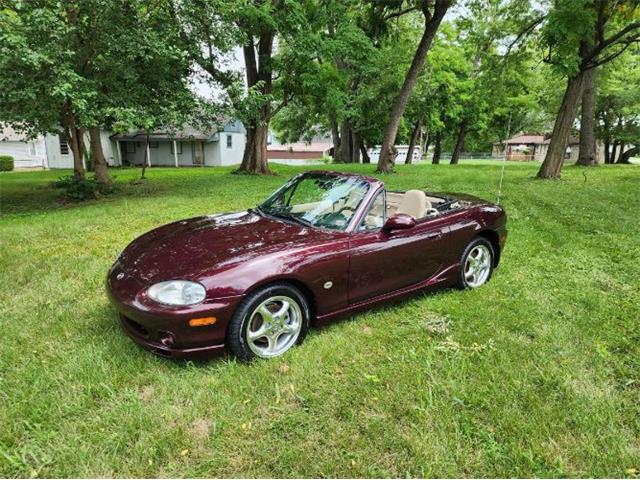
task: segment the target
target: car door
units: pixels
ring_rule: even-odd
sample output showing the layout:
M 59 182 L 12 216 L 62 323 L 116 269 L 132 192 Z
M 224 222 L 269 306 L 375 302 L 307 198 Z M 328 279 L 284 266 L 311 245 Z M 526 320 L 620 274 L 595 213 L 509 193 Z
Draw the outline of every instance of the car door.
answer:
M 410 229 L 385 232 L 381 228 L 386 218 L 385 193 L 383 189 L 371 203 L 369 209 L 363 217 L 361 225 L 355 230 L 350 239 L 349 284 L 349 302 L 353 304 L 376 296 L 394 291 L 429 279 L 439 271 L 443 263 L 443 256 L 447 248 L 448 228 L 444 218 L 423 219 L 417 222 L 416 226 Z M 382 211 L 382 218 L 374 219 L 377 215 L 375 211 Z

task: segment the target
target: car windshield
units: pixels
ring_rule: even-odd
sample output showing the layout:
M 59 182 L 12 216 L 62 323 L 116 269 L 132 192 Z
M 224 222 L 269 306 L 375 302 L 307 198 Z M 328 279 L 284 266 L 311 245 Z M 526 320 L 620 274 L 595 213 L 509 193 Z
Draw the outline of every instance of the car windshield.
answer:
M 341 176 L 321 174 L 308 174 L 295 178 L 278 190 L 258 207 L 262 212 L 274 216 L 287 219 L 310 226 L 339 230 L 345 230 L 369 189 L 369 183 L 361 178 L 350 176 Z

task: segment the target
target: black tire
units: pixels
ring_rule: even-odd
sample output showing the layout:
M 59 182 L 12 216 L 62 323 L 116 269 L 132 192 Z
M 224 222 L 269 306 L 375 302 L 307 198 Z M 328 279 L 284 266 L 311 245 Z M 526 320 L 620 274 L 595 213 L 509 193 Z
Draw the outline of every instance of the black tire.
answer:
M 278 283 L 263 287 L 249 294 L 241 303 L 233 315 L 227 333 L 227 344 L 230 350 L 239 361 L 248 362 L 258 357 L 250 347 L 246 335 L 247 330 L 250 318 L 255 309 L 263 302 L 271 297 L 275 297 L 280 296 L 289 297 L 297 303 L 302 314 L 300 331 L 295 341 L 286 351 L 294 346 L 302 343 L 308 331 L 310 324 L 310 310 L 308 302 L 305 296 L 298 288 L 286 283 Z
M 457 287 L 461 289 L 479 288 L 490 280 L 495 266 L 495 251 L 490 241 L 483 237 L 475 237 L 465 248 L 461 256 L 457 282 Z M 465 274 L 465 270 L 470 253 L 479 246 L 486 248 L 490 256 L 489 260 L 488 273 L 480 285 L 472 285 Z

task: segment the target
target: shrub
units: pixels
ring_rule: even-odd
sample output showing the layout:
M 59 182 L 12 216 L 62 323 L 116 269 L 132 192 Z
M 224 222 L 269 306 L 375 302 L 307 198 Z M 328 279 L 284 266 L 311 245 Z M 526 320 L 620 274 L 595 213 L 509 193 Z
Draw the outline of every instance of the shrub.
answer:
M 0 171 L 12 171 L 14 168 L 14 159 L 12 156 L 4 155 L 0 157 Z
M 103 195 L 107 195 L 115 191 L 115 187 L 112 185 L 107 186 L 99 184 L 94 177 L 89 177 L 79 181 L 75 179 L 72 175 L 60 177 L 57 181 L 53 183 L 53 187 L 62 190 L 65 197 L 72 200 L 76 200 L 80 201 L 97 198 Z

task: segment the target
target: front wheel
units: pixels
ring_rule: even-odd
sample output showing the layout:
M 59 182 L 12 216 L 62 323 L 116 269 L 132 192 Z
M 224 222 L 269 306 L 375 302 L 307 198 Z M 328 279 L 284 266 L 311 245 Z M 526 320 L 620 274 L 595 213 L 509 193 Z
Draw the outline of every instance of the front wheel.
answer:
M 287 284 L 275 284 L 258 290 L 249 295 L 241 304 L 233 316 L 228 333 L 228 345 L 237 358 L 242 361 L 249 361 L 256 357 L 263 358 L 271 358 L 281 356 L 293 346 L 302 342 L 309 328 L 310 316 L 308 304 L 303 294 L 296 288 Z
M 494 262 L 494 250 L 492 244 L 486 239 L 481 237 L 477 237 L 468 244 L 462 255 L 460 265 L 458 284 L 459 288 L 478 288 L 487 282 L 490 278 L 493 270 Z

